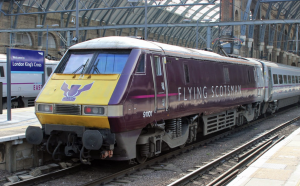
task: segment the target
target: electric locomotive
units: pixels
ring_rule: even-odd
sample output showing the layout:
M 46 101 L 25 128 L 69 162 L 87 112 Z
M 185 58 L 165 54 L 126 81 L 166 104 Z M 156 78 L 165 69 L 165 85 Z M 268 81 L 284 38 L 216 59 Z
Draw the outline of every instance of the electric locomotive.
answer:
M 35 108 L 36 115 L 41 124 L 41 128 L 31 126 L 26 129 L 26 138 L 29 143 L 44 146 L 54 159 L 59 159 L 61 155 L 79 157 L 83 163 L 89 163 L 91 159 L 128 160 L 136 159 L 141 164 L 148 158 L 159 154 L 165 150 L 183 146 L 196 140 L 196 138 L 239 125 L 243 124 L 256 118 L 268 110 L 264 108 L 266 90 L 264 76 L 265 69 L 260 61 L 225 57 L 211 52 L 198 50 L 131 38 L 114 36 L 95 39 L 80 43 L 73 46 L 68 50 L 36 99 Z

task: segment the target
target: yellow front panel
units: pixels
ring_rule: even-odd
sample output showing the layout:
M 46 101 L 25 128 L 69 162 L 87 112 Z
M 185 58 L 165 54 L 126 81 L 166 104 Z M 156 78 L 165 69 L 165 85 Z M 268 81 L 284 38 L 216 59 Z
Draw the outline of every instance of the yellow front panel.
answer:
M 40 113 L 36 113 L 36 115 L 39 120 L 41 124 L 54 124 L 73 125 L 82 126 L 94 128 L 110 128 L 109 122 L 107 117 L 103 116 L 92 116 L 72 115 L 64 115 L 50 114 Z
M 40 103 L 46 103 L 69 104 L 94 105 L 108 105 L 109 101 L 116 86 L 120 75 L 118 74 L 110 75 L 100 74 L 86 75 L 58 74 L 60 75 L 54 74 L 45 86 L 43 90 L 35 102 Z

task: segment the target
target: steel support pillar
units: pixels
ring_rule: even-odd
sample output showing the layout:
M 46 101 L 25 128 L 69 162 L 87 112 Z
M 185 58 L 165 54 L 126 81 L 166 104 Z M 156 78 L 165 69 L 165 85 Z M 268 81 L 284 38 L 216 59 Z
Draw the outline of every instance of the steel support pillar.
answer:
M 296 24 L 296 55 L 298 55 L 298 33 L 299 35 L 298 31 L 299 33 L 298 26 L 300 25 Z
M 207 48 L 211 48 L 211 28 L 209 25 L 207 28 L 207 39 L 206 46 Z
M 79 41 L 79 0 L 76 0 L 76 37 L 78 43 Z
M 144 40 L 147 40 L 147 0 L 145 0 L 145 21 L 144 34 Z
M 198 32 L 199 26 L 198 27 L 199 20 L 197 20 L 196 33 L 196 49 L 198 49 L 198 45 L 199 35 L 199 30 Z

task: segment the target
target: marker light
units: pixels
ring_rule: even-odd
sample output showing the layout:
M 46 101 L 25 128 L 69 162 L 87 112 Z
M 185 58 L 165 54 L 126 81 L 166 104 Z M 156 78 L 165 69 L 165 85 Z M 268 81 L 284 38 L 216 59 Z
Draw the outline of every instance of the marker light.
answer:
M 96 107 L 93 107 L 92 110 L 93 115 L 94 114 L 98 114 L 98 110 L 100 110 Z
M 37 110 L 35 111 L 40 112 L 49 113 L 53 113 L 53 104 L 38 104 L 37 106 Z
M 91 108 L 89 107 L 85 107 L 85 112 L 86 114 L 90 114 L 91 112 Z
M 96 106 L 84 106 L 84 113 L 82 114 L 87 115 L 104 115 L 104 111 L 105 111 L 104 107 Z

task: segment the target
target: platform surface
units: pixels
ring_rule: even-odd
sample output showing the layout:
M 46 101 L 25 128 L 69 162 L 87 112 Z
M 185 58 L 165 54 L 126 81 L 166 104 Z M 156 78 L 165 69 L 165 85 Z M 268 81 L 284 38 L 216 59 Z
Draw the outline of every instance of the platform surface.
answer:
M 7 111 L 3 109 L 3 114 L 0 114 L 0 143 L 2 142 L 9 141 L 17 139 L 21 139 L 25 138 L 25 133 L 27 126 L 40 126 L 39 122 L 34 113 L 34 107 L 29 107 L 25 108 L 21 108 L 13 109 L 11 111 L 11 121 L 7 121 Z
M 300 127 L 285 139 L 277 144 L 257 160 L 252 164 L 245 170 L 234 179 L 228 186 L 300 186 Z

